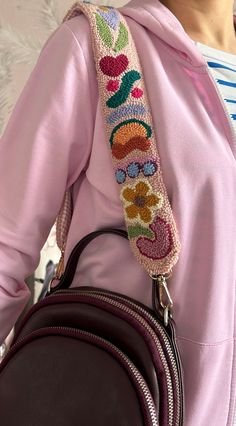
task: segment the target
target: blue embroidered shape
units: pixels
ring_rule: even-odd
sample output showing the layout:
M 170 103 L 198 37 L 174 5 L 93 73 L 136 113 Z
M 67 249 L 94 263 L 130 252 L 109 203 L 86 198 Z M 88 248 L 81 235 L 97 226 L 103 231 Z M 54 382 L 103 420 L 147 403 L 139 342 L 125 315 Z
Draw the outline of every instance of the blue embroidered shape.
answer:
M 111 9 L 107 12 L 103 11 L 99 9 L 98 11 L 99 13 L 104 19 L 109 26 L 114 30 L 118 27 L 120 19 L 119 20 L 119 16 L 113 8 L 109 8 Z
M 126 172 L 124 170 L 120 169 L 118 169 L 115 174 L 116 176 L 117 183 L 120 184 L 124 183 L 126 179 Z
M 107 123 L 113 124 L 114 123 L 119 120 L 123 118 L 128 117 L 131 115 L 137 115 L 142 116 L 146 114 L 147 112 L 147 110 L 144 105 L 140 104 L 131 104 L 123 106 L 122 106 L 118 108 L 107 117 Z
M 129 164 L 127 168 L 127 173 L 130 178 L 134 178 L 138 176 L 140 171 L 140 164 L 137 162 L 133 162 Z
M 154 175 L 154 174 L 157 170 L 157 166 L 156 162 L 149 160 L 151 161 L 149 161 L 145 163 L 144 162 L 143 168 L 143 172 L 144 176 L 150 176 Z

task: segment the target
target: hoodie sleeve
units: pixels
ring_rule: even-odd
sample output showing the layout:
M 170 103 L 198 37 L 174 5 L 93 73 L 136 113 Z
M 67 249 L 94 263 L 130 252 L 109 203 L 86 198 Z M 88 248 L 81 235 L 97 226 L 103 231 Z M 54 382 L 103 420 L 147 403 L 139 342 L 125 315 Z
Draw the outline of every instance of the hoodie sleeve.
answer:
M 64 22 L 52 34 L 43 46 L 35 66 L 28 79 L 16 103 L 0 142 L 0 344 L 4 341 L 29 299 L 30 294 L 25 282 L 26 277 L 31 275 L 39 264 L 41 250 L 54 223 L 62 202 L 65 191 L 75 181 L 86 166 L 91 150 L 92 113 L 87 68 L 79 42 L 69 27 Z

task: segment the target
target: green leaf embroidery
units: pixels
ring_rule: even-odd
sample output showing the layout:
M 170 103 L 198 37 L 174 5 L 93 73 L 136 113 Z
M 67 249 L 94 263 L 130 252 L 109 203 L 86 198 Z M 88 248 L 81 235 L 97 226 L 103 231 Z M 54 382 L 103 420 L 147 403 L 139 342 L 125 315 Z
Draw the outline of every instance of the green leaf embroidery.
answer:
M 115 44 L 114 51 L 117 52 L 118 52 L 124 48 L 128 43 L 128 32 L 125 26 L 121 21 L 120 23 L 119 30 L 119 34 L 117 40 Z
M 106 45 L 106 46 L 111 47 L 112 47 L 113 41 L 112 34 L 110 30 L 103 17 L 100 15 L 96 13 L 96 22 L 99 33 L 101 38 Z
M 144 235 L 150 238 L 154 238 L 155 236 L 153 232 L 146 228 L 138 224 L 134 226 L 129 226 L 128 229 L 128 234 L 130 238 L 135 238 L 141 235 Z

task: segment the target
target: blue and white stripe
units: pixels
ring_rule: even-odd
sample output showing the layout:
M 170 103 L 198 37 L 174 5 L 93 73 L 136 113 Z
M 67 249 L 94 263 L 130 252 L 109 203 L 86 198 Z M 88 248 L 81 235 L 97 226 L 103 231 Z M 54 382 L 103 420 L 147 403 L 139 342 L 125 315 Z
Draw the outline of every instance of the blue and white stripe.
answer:
M 226 110 L 228 113 L 232 121 L 234 133 L 236 138 L 236 55 L 225 52 L 208 46 L 199 42 L 194 42 L 204 57 L 208 65 L 210 73 L 211 73 L 219 89 L 219 91 L 225 103 Z M 234 410 L 234 417 L 232 426 L 236 426 L 236 404 Z
M 236 137 L 236 55 L 213 48 L 199 42 L 194 42 L 199 49 L 203 55 L 208 65 L 209 70 L 215 81 L 219 89 L 219 91 L 225 103 L 226 110 L 228 113 L 232 121 L 234 131 Z

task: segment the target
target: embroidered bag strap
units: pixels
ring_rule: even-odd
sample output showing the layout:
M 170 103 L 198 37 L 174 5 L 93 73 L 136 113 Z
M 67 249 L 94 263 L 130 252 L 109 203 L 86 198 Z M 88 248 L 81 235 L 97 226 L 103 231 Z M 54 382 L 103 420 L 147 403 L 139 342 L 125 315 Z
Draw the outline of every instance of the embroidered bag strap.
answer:
M 123 208 L 125 221 L 131 248 L 136 258 L 152 278 L 170 274 L 178 259 L 180 248 L 180 243 L 178 233 L 162 176 L 160 157 L 158 151 L 158 142 L 155 135 L 151 112 L 141 66 L 132 36 L 128 26 L 122 14 L 112 6 L 100 6 L 87 2 L 76 2 L 69 10 L 65 16 L 63 22 L 83 13 L 87 16 L 91 27 L 92 45 L 96 67 L 99 90 L 107 139 L 110 145 L 112 161 L 114 168 L 115 178 L 119 188 L 120 198 Z M 70 195 L 68 190 L 62 207 L 57 220 L 57 240 L 63 254 L 72 212 Z M 61 260 L 59 268 L 63 271 L 64 266 Z

